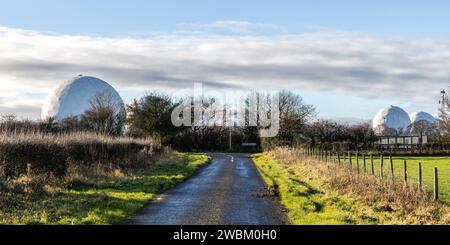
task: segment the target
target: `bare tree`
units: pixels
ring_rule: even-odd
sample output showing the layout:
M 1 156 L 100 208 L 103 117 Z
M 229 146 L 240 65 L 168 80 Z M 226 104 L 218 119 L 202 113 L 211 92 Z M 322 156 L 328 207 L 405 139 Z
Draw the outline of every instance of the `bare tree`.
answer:
M 450 102 L 448 98 L 446 98 L 442 101 L 441 102 L 442 106 L 439 110 L 439 116 L 438 127 L 439 133 L 438 135 L 440 139 L 440 141 L 443 141 L 448 142 L 450 138 L 450 117 L 448 113 L 448 111 L 450 108 Z
M 315 139 L 313 140 L 321 145 L 330 144 L 336 141 L 337 141 L 341 140 L 342 136 L 344 133 L 344 127 L 335 122 L 328 120 L 318 120 L 311 125 L 310 135 Z
M 301 96 L 290 91 L 284 90 L 278 93 L 279 126 L 278 134 L 272 138 L 261 138 L 261 144 L 263 148 L 268 149 L 280 145 L 294 145 L 301 141 L 308 121 L 312 119 L 315 115 L 315 109 L 313 105 L 306 104 Z M 271 101 L 270 94 L 257 93 L 258 123 L 260 120 L 260 112 L 264 113 L 268 111 L 272 114 Z
M 17 120 L 17 116 L 14 114 L 4 114 L 6 115 L 2 115 L 1 118 L 1 122 L 4 123 L 8 123 L 13 122 Z
M 100 93 L 92 98 L 91 103 L 91 108 L 84 113 L 81 117 L 81 121 L 94 131 L 103 134 L 122 134 L 122 125 L 125 118 L 125 114 L 123 104 L 114 99 L 113 95 L 109 93 Z
M 410 125 L 408 129 L 412 134 L 420 136 L 426 135 L 430 135 L 434 133 L 436 129 L 436 124 L 434 123 L 429 122 L 425 120 L 420 120 L 422 121 L 415 122 Z
M 280 92 L 279 106 L 280 112 L 280 130 L 278 138 L 282 141 L 287 142 L 293 143 L 294 140 L 298 138 L 305 126 L 308 120 L 315 116 L 315 109 L 313 105 L 306 104 L 301 96 L 292 92 L 284 90 Z

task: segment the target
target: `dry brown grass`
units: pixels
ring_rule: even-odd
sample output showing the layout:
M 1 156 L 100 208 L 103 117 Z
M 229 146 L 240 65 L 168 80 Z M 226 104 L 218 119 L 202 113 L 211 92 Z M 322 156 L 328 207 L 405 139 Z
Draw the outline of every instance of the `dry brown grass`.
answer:
M 49 144 L 52 143 L 60 145 L 66 145 L 73 142 L 86 143 L 86 144 L 96 142 L 112 143 L 129 144 L 133 143 L 138 144 L 144 144 L 148 145 L 159 146 L 160 142 L 155 140 L 151 138 L 135 138 L 120 136 L 111 136 L 98 134 L 90 132 L 82 132 L 84 131 L 67 133 L 55 134 L 51 134 L 36 132 L 16 132 L 0 131 L 0 144 L 9 143 L 19 144 L 22 143 L 33 143 L 38 144 L 45 143 Z
M 114 137 L 85 132 L 77 132 L 62 134 L 50 134 L 35 132 L 20 132 L 2 131 L 0 135 L 0 192 L 17 194 L 32 197 L 57 189 L 62 189 L 74 184 L 98 177 L 112 177 L 123 176 L 128 172 L 145 168 L 149 164 L 153 163 L 161 150 L 161 146 L 159 142 L 149 138 Z
M 364 173 L 359 173 L 347 166 L 339 165 L 335 163 L 323 162 L 305 155 L 299 150 L 288 148 L 279 148 L 269 152 L 270 156 L 274 158 L 300 176 L 313 179 L 321 183 L 323 188 L 336 191 L 340 194 L 355 196 L 374 209 L 374 211 L 390 213 L 389 220 L 382 221 L 383 223 L 406 224 L 450 224 L 450 216 L 449 207 L 443 204 L 433 201 L 431 197 L 428 193 L 418 190 L 418 188 L 412 184 L 408 184 L 398 180 L 384 179 Z
M 64 134 L 28 133 L 18 133 L 5 131 L 0 133 L 0 166 L 2 174 L 8 178 L 13 177 L 17 177 L 25 173 L 30 165 L 34 172 L 40 174 L 44 173 L 64 176 L 68 168 L 74 166 L 82 168 L 86 167 L 91 168 L 95 164 L 101 164 L 108 167 L 112 165 L 124 168 L 129 167 L 134 168 L 136 164 L 140 164 L 143 157 L 153 154 L 161 149 L 160 143 L 150 138 L 142 139 L 138 139 L 127 137 L 115 137 L 83 132 L 79 132 Z

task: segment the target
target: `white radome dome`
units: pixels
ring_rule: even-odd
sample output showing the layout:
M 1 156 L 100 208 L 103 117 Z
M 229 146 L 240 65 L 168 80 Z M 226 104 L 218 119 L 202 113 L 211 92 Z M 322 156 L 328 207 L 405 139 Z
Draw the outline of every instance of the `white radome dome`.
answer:
M 411 113 L 410 117 L 411 123 L 416 123 L 421 121 L 425 121 L 431 123 L 431 124 L 435 124 L 436 123 L 436 119 L 430 114 L 425 112 L 413 112 L 415 113 Z
M 375 134 L 380 135 L 389 135 L 402 133 L 407 132 L 409 126 L 411 122 L 409 115 L 401 108 L 394 106 L 389 106 L 391 107 L 381 109 L 377 112 L 373 120 L 372 126 Z
M 81 115 L 91 108 L 92 99 L 99 94 L 107 94 L 110 98 L 112 103 L 118 107 L 117 113 L 125 115 L 125 110 L 122 98 L 114 88 L 106 82 L 100 79 L 93 77 L 80 75 L 62 84 L 49 94 L 42 108 L 41 119 L 45 120 L 49 118 L 55 118 L 58 122 L 66 118 Z

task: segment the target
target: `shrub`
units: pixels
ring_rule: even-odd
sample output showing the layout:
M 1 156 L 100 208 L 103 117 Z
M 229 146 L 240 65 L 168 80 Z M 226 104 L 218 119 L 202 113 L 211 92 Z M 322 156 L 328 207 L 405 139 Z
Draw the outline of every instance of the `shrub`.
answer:
M 9 142 L 4 144 L 0 144 L 0 162 L 3 167 L 4 174 L 8 177 L 18 176 L 27 172 L 27 166 L 29 163 L 33 172 L 40 174 L 45 173 L 52 174 L 56 176 L 64 176 L 66 169 L 65 163 L 66 159 L 66 155 L 63 147 L 55 144 L 46 144 L 38 143 L 28 144 L 24 142 L 16 143 Z
M 7 178 L 13 178 L 27 173 L 28 163 L 33 174 L 42 174 L 53 175 L 59 177 L 63 177 L 66 173 L 68 166 L 73 165 L 80 167 L 90 167 L 95 164 L 108 166 L 112 164 L 122 168 L 130 167 L 134 162 L 139 159 L 139 155 L 144 154 L 148 156 L 152 155 L 154 150 L 161 148 L 159 143 L 151 139 L 136 139 L 125 137 L 112 137 L 83 132 L 54 135 L 56 134 L 34 133 L 18 133 L 4 132 L 0 134 L 0 166 L 3 170 L 4 174 Z

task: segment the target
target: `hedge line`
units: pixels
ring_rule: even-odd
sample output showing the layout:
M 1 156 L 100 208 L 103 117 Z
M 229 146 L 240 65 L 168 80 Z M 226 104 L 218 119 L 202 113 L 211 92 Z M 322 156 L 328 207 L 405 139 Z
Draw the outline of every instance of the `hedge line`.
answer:
M 139 154 L 146 154 L 151 155 L 160 149 L 160 145 L 152 139 L 136 139 L 124 137 L 109 137 L 86 133 L 74 133 L 62 135 L 32 134 L 18 134 L 4 133 L 0 135 L 0 166 L 5 177 L 10 178 L 19 176 L 28 172 L 28 166 L 30 166 L 33 173 L 46 174 L 51 174 L 61 177 L 65 175 L 69 164 L 74 164 L 88 167 L 93 164 L 114 164 L 120 167 L 124 167 L 134 164 Z

